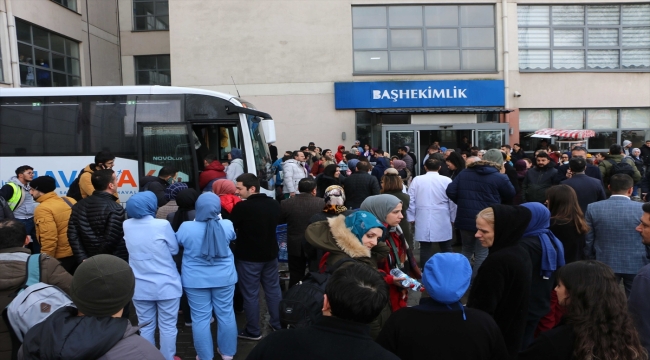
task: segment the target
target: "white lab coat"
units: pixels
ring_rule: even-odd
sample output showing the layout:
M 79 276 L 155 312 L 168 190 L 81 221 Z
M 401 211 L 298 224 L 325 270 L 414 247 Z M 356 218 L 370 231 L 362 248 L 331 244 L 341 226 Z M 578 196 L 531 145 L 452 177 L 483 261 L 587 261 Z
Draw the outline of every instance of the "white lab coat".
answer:
M 439 175 L 438 172 L 427 172 L 426 174 L 414 177 L 408 190 L 410 198 L 410 203 L 407 212 L 407 220 L 411 222 L 415 221 L 415 229 L 414 240 L 425 242 L 438 242 L 452 240 L 452 222 L 455 220 L 457 208 L 456 204 L 449 199 L 446 193 L 446 189 L 452 181 L 449 177 Z

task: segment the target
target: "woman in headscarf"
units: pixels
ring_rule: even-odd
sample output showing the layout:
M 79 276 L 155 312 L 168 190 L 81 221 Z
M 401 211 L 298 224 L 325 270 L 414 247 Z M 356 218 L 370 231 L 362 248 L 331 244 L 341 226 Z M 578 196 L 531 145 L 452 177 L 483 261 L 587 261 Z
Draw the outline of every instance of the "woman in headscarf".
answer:
M 392 161 L 392 166 L 397 170 L 399 175 L 404 182 L 405 184 L 411 173 L 407 170 L 406 166 L 406 162 L 402 160 L 396 159 Z
M 226 171 L 226 178 L 236 184 L 236 178 L 244 173 L 244 165 L 242 157 L 242 151 L 237 148 L 232 148 L 232 149 L 229 155 L 230 159 L 230 164 L 226 168 L 225 173 Z
M 171 223 L 172 229 L 176 232 L 184 221 L 190 221 L 194 220 L 195 212 L 195 204 L 200 194 L 194 189 L 186 189 L 179 192 L 176 196 L 176 202 L 178 206 L 178 210 L 167 215 L 167 220 Z
M 475 235 L 483 247 L 489 248 L 489 254 L 478 270 L 469 294 L 467 306 L 485 311 L 494 318 L 501 331 L 511 359 L 515 359 L 521 347 L 526 323 L 528 305 L 530 296 L 531 278 L 532 267 L 529 255 L 519 242 L 526 229 L 531 218 L 530 210 L 522 206 L 515 206 L 496 204 L 483 210 L 477 215 L 476 222 L 477 231 Z
M 387 169 L 386 174 L 382 177 L 381 186 L 381 193 L 396 196 L 402 203 L 402 208 L 401 212 L 403 217 L 400 222 L 400 227 L 409 246 L 409 248 L 413 248 L 413 235 L 411 229 L 411 225 L 408 221 L 406 215 L 410 202 L 410 196 L 406 193 L 403 192 L 404 185 L 399 175 L 391 172 L 390 170 L 395 171 L 395 169 Z
M 200 360 L 214 359 L 214 349 L 210 327 L 211 313 L 215 313 L 218 322 L 217 333 L 217 341 L 222 359 L 233 359 L 237 349 L 237 326 L 234 315 L 233 302 L 234 291 L 237 280 L 233 255 L 228 245 L 236 237 L 232 222 L 228 220 L 220 220 L 221 202 L 218 196 L 212 193 L 204 193 L 197 199 L 195 221 L 189 221 L 182 224 L 176 235 L 179 244 L 184 247 L 181 276 L 184 289 L 187 293 L 192 315 L 192 329 L 195 349 Z
M 234 206 L 241 201 L 241 198 L 235 195 L 236 189 L 235 185 L 230 180 L 221 179 L 214 182 L 212 188 L 213 193 L 220 197 L 221 205 L 221 215 L 223 219 L 229 219 L 231 213 Z
M 640 341 L 639 336 L 629 312 L 626 297 L 610 267 L 603 263 L 593 260 L 574 262 L 563 267 L 557 273 L 558 282 L 556 288 L 559 303 L 567 311 L 561 323 L 552 330 L 541 334 L 528 348 L 519 355 L 518 360 L 589 360 L 593 359 L 606 360 L 647 360 L 648 356 Z
M 320 197 L 324 197 L 325 191 L 327 188 L 333 185 L 341 185 L 340 170 L 339 165 L 329 165 L 324 169 L 323 173 L 316 178 L 317 188 L 317 192 L 316 196 Z
M 157 199 L 153 192 L 145 191 L 133 195 L 126 204 L 126 210 L 130 218 L 123 223 L 124 238 L 129 254 L 129 262 L 135 277 L 135 291 L 133 297 L 133 303 L 138 316 L 138 324 L 145 324 L 140 328 L 141 336 L 156 346 L 154 335 L 157 326 L 160 334 L 160 350 L 166 360 L 173 360 L 176 352 L 177 321 L 180 299 L 182 294 L 181 281 L 172 256 L 178 253 L 179 247 L 169 222 L 154 218 L 157 210 Z
M 390 292 L 390 305 L 393 312 L 401 308 L 406 307 L 408 290 L 401 285 L 403 278 L 395 278 L 389 273 L 393 269 L 398 268 L 406 274 L 417 279 L 421 279 L 421 273 L 416 261 L 399 225 L 403 218 L 402 211 L 403 204 L 401 200 L 393 195 L 386 194 L 382 194 L 368 197 L 361 205 L 361 210 L 370 212 L 378 218 L 387 229 L 382 239 L 390 251 L 385 260 L 379 263 L 379 269 L 385 274 L 384 279 L 388 283 Z
M 521 205 L 531 211 L 531 219 L 522 237 L 520 244 L 528 253 L 532 264 L 531 277 L 531 290 L 527 321 L 522 348 L 527 348 L 534 338 L 534 333 L 541 318 L 545 316 L 550 310 L 551 292 L 554 286 L 554 275 L 556 270 L 565 264 L 564 255 L 564 248 L 562 242 L 549 230 L 551 213 L 543 204 L 535 202 L 531 202 Z
M 156 218 L 165 220 L 169 214 L 178 210 L 178 206 L 175 199 L 178 194 L 181 191 L 188 188 L 187 184 L 182 182 L 179 182 L 171 184 L 171 185 L 164 189 L 165 198 L 169 201 L 165 205 L 159 208 L 156 214 Z

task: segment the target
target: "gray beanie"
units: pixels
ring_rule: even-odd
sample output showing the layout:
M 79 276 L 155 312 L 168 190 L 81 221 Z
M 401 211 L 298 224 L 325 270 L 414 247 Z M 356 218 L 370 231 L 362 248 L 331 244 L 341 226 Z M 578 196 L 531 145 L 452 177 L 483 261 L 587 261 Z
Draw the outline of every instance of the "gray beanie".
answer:
M 483 155 L 482 160 L 494 163 L 497 165 L 501 166 L 504 162 L 502 152 L 498 149 L 490 149 Z
M 80 312 L 87 316 L 106 317 L 111 316 L 117 313 L 126 306 L 133 297 L 135 286 L 135 278 L 132 270 L 127 262 L 113 255 L 100 254 L 89 258 L 82 262 L 76 270 L 71 285 L 71 297 Z
M 623 146 L 625 147 L 633 143 L 629 140 L 624 140 L 623 142 Z

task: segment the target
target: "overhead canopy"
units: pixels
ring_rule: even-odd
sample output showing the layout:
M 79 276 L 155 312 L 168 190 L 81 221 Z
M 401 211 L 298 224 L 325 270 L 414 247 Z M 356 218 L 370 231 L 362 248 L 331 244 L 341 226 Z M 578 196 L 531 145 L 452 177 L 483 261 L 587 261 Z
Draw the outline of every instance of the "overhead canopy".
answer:
M 479 114 L 505 113 L 509 113 L 513 111 L 505 108 L 493 108 L 489 107 L 473 108 L 463 107 L 461 108 L 408 108 L 386 109 L 369 109 L 368 111 L 372 113 L 457 113 L 470 114 L 474 113 Z
M 595 132 L 592 130 L 568 130 L 560 129 L 546 128 L 535 131 L 535 135 L 541 135 L 554 136 L 566 138 L 581 139 L 592 137 L 595 137 Z

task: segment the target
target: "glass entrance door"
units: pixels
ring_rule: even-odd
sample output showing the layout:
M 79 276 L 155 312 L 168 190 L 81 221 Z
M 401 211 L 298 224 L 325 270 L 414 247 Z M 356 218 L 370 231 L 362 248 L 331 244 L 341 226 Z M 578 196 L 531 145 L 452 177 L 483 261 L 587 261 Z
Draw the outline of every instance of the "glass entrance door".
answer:
M 481 149 L 494 149 L 492 148 L 500 149 L 501 145 L 506 144 L 504 137 L 504 131 L 499 129 L 500 130 L 477 130 L 477 146 Z
M 189 187 L 196 188 L 196 183 L 197 165 L 195 151 L 195 139 L 191 130 L 191 125 L 188 123 L 138 123 L 138 165 L 141 176 L 157 176 L 159 170 L 165 166 L 173 166 L 178 172 L 178 180 L 187 183 Z
M 405 131 L 388 131 L 387 134 L 388 139 L 386 151 L 392 156 L 398 154 L 399 147 L 405 146 L 409 147 L 409 149 L 417 154 L 419 147 L 419 131 L 411 130 Z M 414 166 L 417 175 L 419 174 L 419 170 L 418 166 Z

